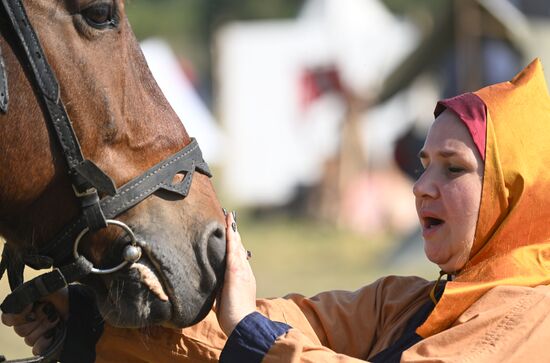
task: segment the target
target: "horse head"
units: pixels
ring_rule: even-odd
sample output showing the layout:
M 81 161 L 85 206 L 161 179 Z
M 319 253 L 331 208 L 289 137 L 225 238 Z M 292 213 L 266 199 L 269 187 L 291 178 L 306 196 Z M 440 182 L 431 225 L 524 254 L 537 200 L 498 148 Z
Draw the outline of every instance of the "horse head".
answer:
M 120 187 L 192 142 L 180 121 L 163 96 L 150 73 L 125 14 L 124 0 L 23 0 L 23 5 L 48 61 L 59 83 L 59 92 L 85 157 L 96 165 Z M 115 218 L 130 227 L 142 244 L 142 254 L 138 261 L 110 274 L 88 276 L 82 281 L 94 288 L 102 314 L 108 322 L 116 326 L 133 327 L 160 324 L 182 327 L 191 325 L 202 319 L 211 307 L 223 275 L 225 250 L 225 231 L 223 214 L 207 173 L 194 173 L 192 180 L 182 171 L 172 175 L 171 185 L 176 186 L 183 181 L 190 184 L 186 197 L 170 192 L 170 188 L 159 189 L 138 204 Z M 3 9 L 0 13 L 0 44 L 9 94 L 9 109 L 0 115 L 0 234 L 5 237 L 12 259 L 39 250 L 80 213 L 80 205 L 74 193 L 63 153 L 53 127 L 49 123 L 27 60 Z M 84 235 L 77 251 L 98 267 L 107 268 L 120 262 L 123 249 L 129 238 L 123 229 L 110 226 Z

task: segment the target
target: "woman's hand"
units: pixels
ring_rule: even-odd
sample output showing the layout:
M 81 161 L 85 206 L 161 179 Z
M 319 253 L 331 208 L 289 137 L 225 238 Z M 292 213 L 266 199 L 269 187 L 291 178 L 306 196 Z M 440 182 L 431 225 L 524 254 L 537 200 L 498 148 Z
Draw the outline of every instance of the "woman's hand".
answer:
M 246 316 L 256 310 L 256 282 L 252 270 L 248 261 L 248 253 L 242 244 L 240 236 L 237 230 L 233 213 L 226 214 L 226 233 L 227 243 L 225 280 L 217 304 L 217 315 L 220 326 L 228 337 L 240 321 Z
M 67 288 L 65 288 L 47 297 L 45 301 L 39 302 L 28 306 L 19 314 L 2 314 L 1 319 L 2 323 L 13 328 L 16 334 L 24 338 L 25 343 L 32 348 L 32 353 L 35 355 L 43 354 L 51 344 L 53 339 L 54 327 L 59 323 L 60 318 L 66 320 L 68 316 L 69 309 L 68 292 Z

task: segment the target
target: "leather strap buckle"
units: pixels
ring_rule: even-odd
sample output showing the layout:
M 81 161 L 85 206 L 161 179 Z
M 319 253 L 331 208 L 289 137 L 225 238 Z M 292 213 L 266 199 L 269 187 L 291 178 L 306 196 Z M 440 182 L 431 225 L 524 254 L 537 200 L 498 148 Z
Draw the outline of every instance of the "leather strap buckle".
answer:
M 78 190 L 73 184 L 72 187 L 75 194 L 78 198 L 81 198 L 93 195 L 96 193 L 97 193 L 97 189 L 94 187 L 92 187 L 83 192 L 78 191 Z

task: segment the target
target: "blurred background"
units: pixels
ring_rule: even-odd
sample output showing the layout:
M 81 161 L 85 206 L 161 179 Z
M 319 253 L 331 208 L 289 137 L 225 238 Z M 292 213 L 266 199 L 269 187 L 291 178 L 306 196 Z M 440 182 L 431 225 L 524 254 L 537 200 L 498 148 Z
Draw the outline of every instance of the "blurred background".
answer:
M 238 212 L 239 228 L 246 247 L 253 251 L 252 266 L 257 277 L 259 297 L 279 296 L 293 291 L 309 295 L 328 289 L 356 289 L 386 274 L 419 275 L 433 280 L 439 270 L 425 261 L 411 188 L 419 168 L 417 155 L 433 117 L 435 101 L 509 79 L 536 57 L 541 57 L 543 64 L 550 62 L 550 2 L 542 0 L 131 0 L 126 3 L 127 13 L 153 74 L 190 134 L 197 138 L 214 173 L 213 181 L 224 207 Z M 14 353 L 24 346 L 5 328 L 0 331 L 2 352 L 14 356 L 4 349 L 9 344 Z M 6 296 L 7 279 L 2 280 L 2 296 Z

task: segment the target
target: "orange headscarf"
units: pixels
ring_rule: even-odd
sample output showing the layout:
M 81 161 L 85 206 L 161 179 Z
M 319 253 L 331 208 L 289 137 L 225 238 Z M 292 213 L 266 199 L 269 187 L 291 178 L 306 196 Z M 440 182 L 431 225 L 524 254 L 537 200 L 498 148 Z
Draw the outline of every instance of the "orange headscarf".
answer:
M 417 333 L 425 338 L 449 328 L 459 316 L 491 288 L 501 285 L 530 286 L 550 284 L 550 99 L 540 61 L 536 59 L 512 80 L 484 88 L 474 93 L 485 105 L 487 110 L 486 121 L 485 167 L 480 210 L 472 249 L 469 261 L 453 281 L 448 282 L 443 295 L 428 319 L 417 329 Z

